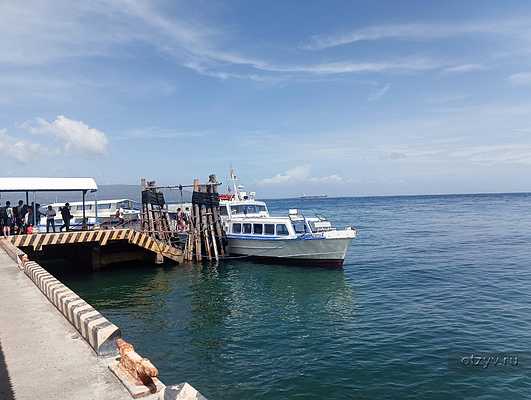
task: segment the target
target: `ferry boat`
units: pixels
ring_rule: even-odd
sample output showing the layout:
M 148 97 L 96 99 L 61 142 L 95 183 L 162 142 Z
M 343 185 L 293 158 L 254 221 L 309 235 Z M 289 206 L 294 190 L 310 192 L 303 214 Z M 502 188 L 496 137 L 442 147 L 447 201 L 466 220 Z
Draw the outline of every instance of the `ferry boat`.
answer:
M 324 199 L 328 198 L 328 195 L 324 194 L 320 195 L 307 195 L 303 194 L 303 195 L 299 197 L 302 200 L 313 200 Z
M 231 171 L 231 179 L 233 183 L 232 193 L 220 195 L 220 212 L 228 243 L 228 251 L 231 255 L 248 256 L 266 261 L 328 267 L 341 268 L 350 244 L 357 234 L 356 228 L 348 227 L 336 230 L 326 218 L 320 216 L 312 217 L 306 217 L 299 209 L 290 209 L 288 215 L 284 217 L 271 216 L 265 202 L 256 200 L 256 192 L 241 192 L 242 186 L 237 185 L 235 173 Z
M 128 222 L 139 220 L 141 206 L 138 202 L 128 199 L 113 199 L 109 200 L 85 201 L 85 214 L 88 225 L 117 224 L 118 222 L 116 215 L 117 210 L 123 209 L 124 220 Z M 39 225 L 39 230 L 46 230 L 46 211 L 48 206 L 52 206 L 56 213 L 55 222 L 56 230 L 63 224 L 60 209 L 65 206 L 65 202 L 60 203 L 52 203 L 41 208 L 41 217 Z M 83 202 L 69 202 L 70 208 L 70 212 L 73 218 L 70 221 L 70 227 L 82 226 L 83 222 Z

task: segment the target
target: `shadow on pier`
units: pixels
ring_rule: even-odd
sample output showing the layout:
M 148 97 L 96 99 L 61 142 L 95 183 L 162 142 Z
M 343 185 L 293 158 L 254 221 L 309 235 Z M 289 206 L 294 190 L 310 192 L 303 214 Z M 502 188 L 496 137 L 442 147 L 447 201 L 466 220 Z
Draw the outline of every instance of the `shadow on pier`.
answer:
M 0 341 L 0 399 L 5 400 L 15 400 L 15 398 L 5 359 Z

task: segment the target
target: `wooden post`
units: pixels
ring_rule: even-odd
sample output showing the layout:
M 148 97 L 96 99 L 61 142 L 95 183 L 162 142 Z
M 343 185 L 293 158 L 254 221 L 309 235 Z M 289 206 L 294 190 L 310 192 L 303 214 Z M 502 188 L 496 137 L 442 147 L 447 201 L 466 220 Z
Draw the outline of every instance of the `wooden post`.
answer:
M 202 259 L 201 251 L 200 228 L 201 227 L 199 206 L 196 203 L 193 207 L 195 226 L 194 235 L 195 233 L 195 245 L 196 261 L 200 262 Z M 199 179 L 194 179 L 193 185 L 194 191 L 199 192 L 200 190 Z
M 204 240 L 204 246 L 206 250 L 208 257 L 209 260 L 211 260 L 212 258 L 209 235 L 210 237 L 209 227 L 209 223 L 207 214 L 207 210 L 205 205 L 202 205 L 201 208 L 202 217 L 201 218 L 202 225 L 201 229 L 202 233 L 202 236 Z
M 225 255 L 223 239 L 223 232 L 220 221 L 220 216 L 218 212 L 218 207 L 213 207 L 212 209 L 214 224 L 215 229 L 217 237 L 217 241 L 219 244 L 219 253 L 222 257 L 223 256 Z M 215 185 L 211 185 L 210 188 L 211 192 L 217 194 L 217 186 Z

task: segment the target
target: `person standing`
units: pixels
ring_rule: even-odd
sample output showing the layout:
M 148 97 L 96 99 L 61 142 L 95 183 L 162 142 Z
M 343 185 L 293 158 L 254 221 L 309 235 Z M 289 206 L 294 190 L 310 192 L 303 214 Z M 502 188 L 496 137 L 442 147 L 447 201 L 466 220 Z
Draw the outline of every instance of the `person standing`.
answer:
M 2 208 L 0 216 L 2 219 L 3 231 L 3 235 L 7 237 L 10 236 L 11 232 L 11 227 L 13 224 L 13 208 L 12 210 L 10 201 L 6 201 L 6 205 Z
M 24 218 L 26 217 L 27 207 L 24 207 L 24 202 L 21 200 L 18 201 L 18 205 L 16 208 L 16 213 L 17 219 L 15 223 L 16 223 L 18 232 L 20 234 L 24 233 L 26 226 L 24 223 Z
M 51 205 L 49 205 L 46 211 L 46 230 L 48 234 L 50 227 L 51 226 L 54 233 L 55 233 L 55 220 L 56 212 Z
M 68 202 L 60 209 L 60 210 L 63 222 L 63 224 L 60 228 L 60 232 L 64 227 L 67 232 L 68 232 L 70 228 L 70 221 L 72 218 L 72 216 L 70 212 L 70 206 Z

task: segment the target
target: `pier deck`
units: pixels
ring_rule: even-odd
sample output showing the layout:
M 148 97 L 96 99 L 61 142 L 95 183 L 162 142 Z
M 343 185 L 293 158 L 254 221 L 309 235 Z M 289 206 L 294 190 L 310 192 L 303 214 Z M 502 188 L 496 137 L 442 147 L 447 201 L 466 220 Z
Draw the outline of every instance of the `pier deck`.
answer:
M 47 246 L 56 246 L 87 243 L 92 243 L 104 246 L 111 242 L 124 241 L 158 255 L 162 258 L 167 258 L 179 263 L 183 262 L 183 252 L 179 249 L 153 238 L 146 233 L 132 229 L 102 229 L 100 230 L 76 231 L 53 233 L 41 233 L 18 235 L 11 236 L 9 241 L 18 247 L 30 247 L 38 251 Z
M 0 310 L 0 399 L 33 399 L 82 400 L 131 399 L 128 392 L 107 367 L 105 360 L 98 357 L 78 333 L 17 266 L 15 262 L 0 247 L 0 283 L 1 303 Z

